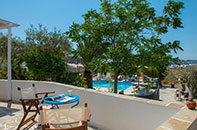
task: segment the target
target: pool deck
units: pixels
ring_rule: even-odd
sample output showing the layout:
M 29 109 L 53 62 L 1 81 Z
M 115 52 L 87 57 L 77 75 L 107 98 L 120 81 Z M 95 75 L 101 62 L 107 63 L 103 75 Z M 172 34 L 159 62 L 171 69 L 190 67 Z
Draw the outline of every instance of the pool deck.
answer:
M 161 88 L 160 89 L 160 99 L 162 102 L 169 103 L 174 103 L 182 105 L 185 105 L 186 103 L 186 101 L 185 100 L 179 101 L 175 100 L 175 96 L 176 88 L 163 87 Z M 134 90 L 133 88 L 134 86 L 133 85 L 131 86 L 125 90 L 124 91 L 125 95 L 127 95 L 132 94 L 130 93 Z M 96 90 L 104 92 L 109 92 L 109 89 L 107 88 L 95 88 Z M 136 84 L 138 83 L 133 83 Z

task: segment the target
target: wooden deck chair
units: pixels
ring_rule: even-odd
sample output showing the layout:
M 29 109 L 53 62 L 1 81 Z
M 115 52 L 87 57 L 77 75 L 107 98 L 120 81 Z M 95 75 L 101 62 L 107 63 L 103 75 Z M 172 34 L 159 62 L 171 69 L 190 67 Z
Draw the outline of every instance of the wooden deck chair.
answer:
M 40 116 L 42 128 L 42 130 L 87 130 L 87 121 L 91 120 L 90 119 L 90 110 L 86 103 L 84 106 L 72 108 L 66 109 L 42 109 L 41 107 L 41 112 Z
M 36 93 L 35 89 L 35 85 L 33 84 L 32 83 L 32 87 L 28 88 L 24 88 L 22 89 L 19 87 L 17 88 L 19 92 L 20 90 L 21 95 L 21 99 L 20 100 L 23 107 L 24 113 L 24 115 L 19 125 L 18 126 L 17 130 L 18 130 L 27 123 L 32 120 L 33 122 L 37 114 L 40 114 L 39 107 L 40 104 L 44 102 L 41 100 L 49 95 L 47 94 L 53 93 L 55 92 L 50 92 Z M 35 113 L 29 117 L 28 118 L 28 114 L 30 114 L 31 113 Z M 39 95 L 43 95 L 44 94 L 43 98 L 41 97 L 39 97 Z

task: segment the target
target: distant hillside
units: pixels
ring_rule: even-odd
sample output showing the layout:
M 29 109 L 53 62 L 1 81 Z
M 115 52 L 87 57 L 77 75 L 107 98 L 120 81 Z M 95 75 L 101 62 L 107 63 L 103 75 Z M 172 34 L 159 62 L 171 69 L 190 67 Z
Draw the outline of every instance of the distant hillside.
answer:
M 183 60 L 183 62 L 188 63 L 197 63 L 197 60 Z
M 177 67 L 190 66 L 197 66 L 197 60 L 182 60 L 182 62 L 178 64 L 173 63 L 168 66 L 172 67 Z

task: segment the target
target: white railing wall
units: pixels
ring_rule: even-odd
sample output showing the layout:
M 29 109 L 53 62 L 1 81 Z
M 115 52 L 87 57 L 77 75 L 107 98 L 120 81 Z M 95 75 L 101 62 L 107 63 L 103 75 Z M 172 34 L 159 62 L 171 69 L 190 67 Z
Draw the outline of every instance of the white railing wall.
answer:
M 12 83 L 12 97 L 14 102 L 18 102 L 20 98 L 20 94 L 17 90 L 17 87 L 21 87 L 23 88 L 27 87 L 31 87 L 34 82 L 37 92 L 54 91 L 59 94 L 67 93 L 67 90 L 72 89 L 74 94 L 80 96 L 80 105 L 83 105 L 84 103 L 88 103 L 90 107 L 92 115 L 91 119 L 90 124 L 101 129 L 106 130 L 151 130 L 155 129 L 177 112 L 178 112 L 178 109 L 169 107 L 165 107 L 160 105 L 156 105 L 136 100 L 136 98 L 127 96 L 107 93 L 99 92 L 95 90 L 86 89 L 68 85 L 58 83 L 41 81 L 29 81 L 14 80 Z M 7 100 L 7 93 L 8 95 L 7 85 L 8 85 L 6 80 L 0 80 L 0 100 Z

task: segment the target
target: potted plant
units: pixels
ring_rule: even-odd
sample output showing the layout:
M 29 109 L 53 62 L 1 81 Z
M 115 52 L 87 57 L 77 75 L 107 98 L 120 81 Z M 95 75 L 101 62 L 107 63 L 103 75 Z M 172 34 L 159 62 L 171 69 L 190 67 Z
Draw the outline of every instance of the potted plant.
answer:
M 188 108 L 194 110 L 196 106 L 196 102 L 192 100 L 196 97 L 197 85 L 197 70 L 195 70 L 191 72 L 189 77 L 187 81 L 187 86 L 189 90 L 189 97 L 187 101 L 186 102 Z
M 169 69 L 167 72 L 166 80 L 168 80 L 172 82 L 177 82 L 178 80 L 178 82 L 183 84 L 187 89 L 186 89 L 188 93 L 188 98 L 186 102 L 187 105 L 189 109 L 195 109 L 196 105 L 196 102 L 192 100 L 195 98 L 196 98 L 197 86 L 197 70 L 195 66 L 190 66 L 186 67 L 182 68 L 183 67 Z M 187 97 L 186 94 L 185 97 Z M 180 96 L 179 94 L 178 96 Z
M 145 92 L 148 93 L 153 86 L 154 85 L 154 81 L 150 79 L 150 81 L 149 79 L 146 86 L 145 84 Z

